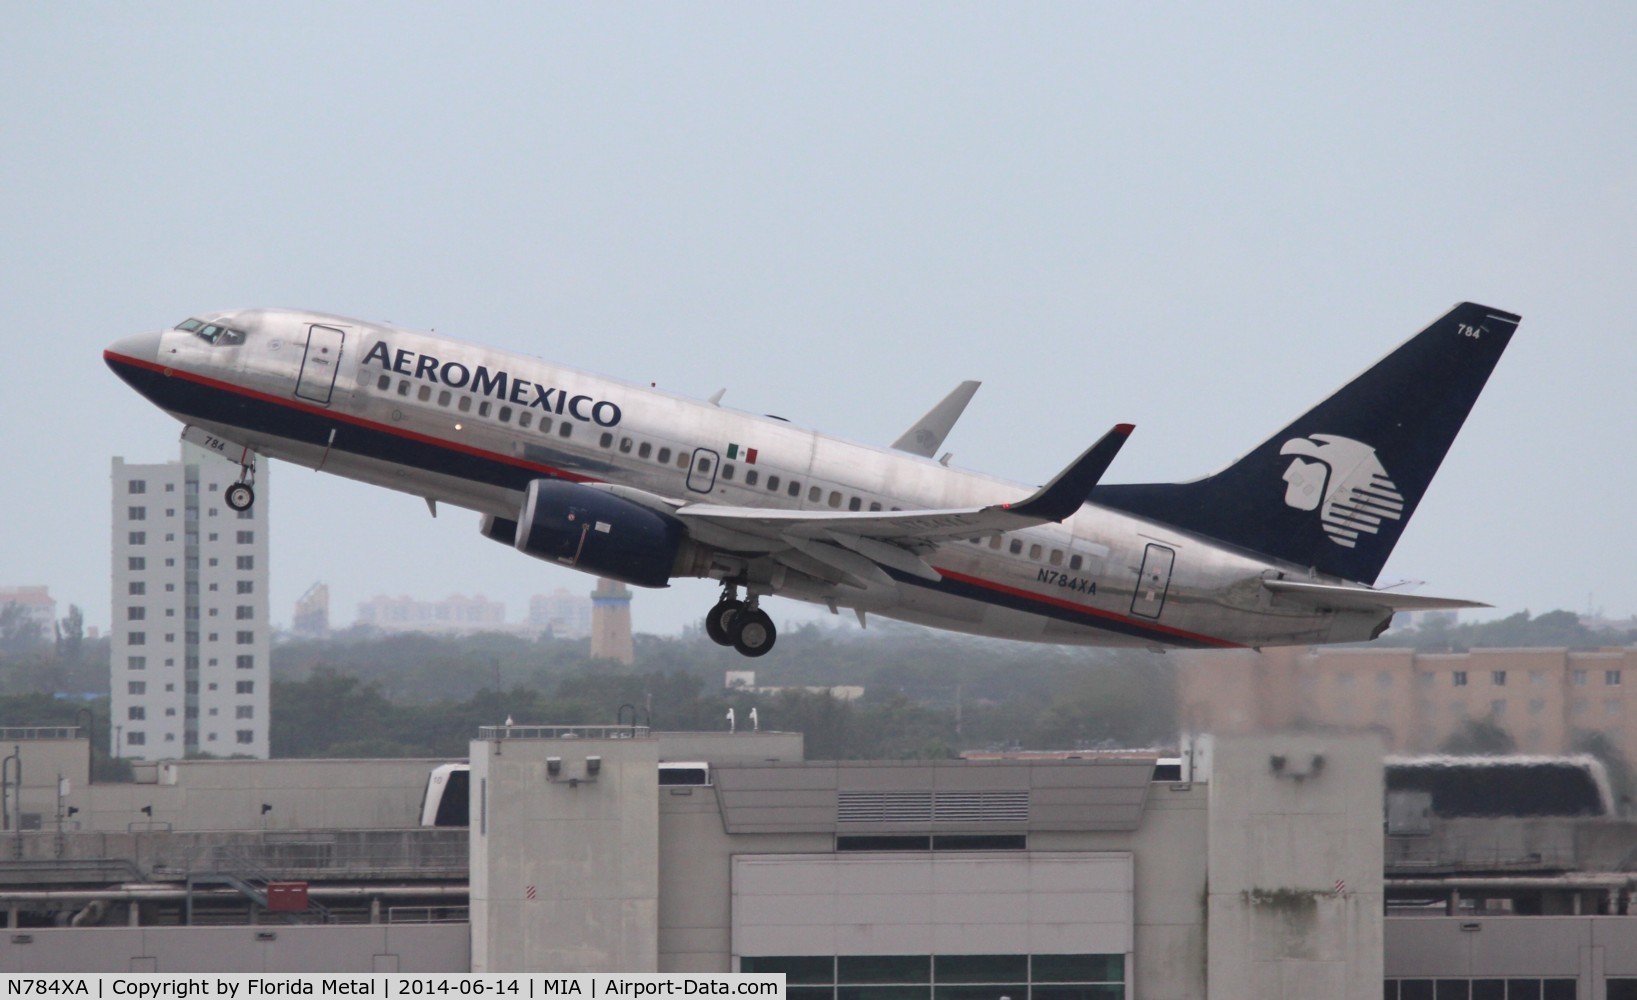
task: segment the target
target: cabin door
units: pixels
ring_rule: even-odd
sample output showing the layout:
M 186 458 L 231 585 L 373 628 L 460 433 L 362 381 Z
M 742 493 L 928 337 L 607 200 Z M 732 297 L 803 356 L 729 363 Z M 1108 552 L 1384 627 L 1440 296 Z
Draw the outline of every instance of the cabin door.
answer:
M 696 492 L 709 493 L 714 487 L 719 456 L 714 450 L 703 448 L 696 448 L 692 455 L 686 484 L 689 489 Z
M 331 326 L 311 325 L 295 392 L 297 397 L 324 405 L 330 403 L 344 341 L 344 332 Z
M 1164 545 L 1148 544 L 1146 550 L 1131 608 L 1133 615 L 1157 620 L 1160 615 L 1168 588 L 1174 562 L 1174 550 Z

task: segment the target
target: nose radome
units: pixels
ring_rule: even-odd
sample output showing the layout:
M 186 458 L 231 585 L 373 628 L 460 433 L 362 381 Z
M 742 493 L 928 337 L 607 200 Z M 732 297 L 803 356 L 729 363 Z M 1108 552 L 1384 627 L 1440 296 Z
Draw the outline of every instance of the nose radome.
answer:
M 157 360 L 162 334 L 158 332 L 148 332 L 123 337 L 111 344 L 104 352 L 105 361 L 112 366 L 121 360 L 130 360 L 153 363 Z

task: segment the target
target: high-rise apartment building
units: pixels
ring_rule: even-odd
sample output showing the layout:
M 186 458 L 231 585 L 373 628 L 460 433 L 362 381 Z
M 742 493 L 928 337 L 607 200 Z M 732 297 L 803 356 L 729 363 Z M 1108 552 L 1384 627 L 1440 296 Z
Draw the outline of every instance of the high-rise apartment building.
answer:
M 238 479 L 239 467 L 184 442 L 181 462 L 135 466 L 116 456 L 112 461 L 111 752 L 116 756 L 148 760 L 185 757 L 189 753 L 266 758 L 269 754 L 270 623 L 268 619 L 268 470 L 258 462 L 256 503 L 249 511 L 233 512 L 222 499 L 223 488 Z

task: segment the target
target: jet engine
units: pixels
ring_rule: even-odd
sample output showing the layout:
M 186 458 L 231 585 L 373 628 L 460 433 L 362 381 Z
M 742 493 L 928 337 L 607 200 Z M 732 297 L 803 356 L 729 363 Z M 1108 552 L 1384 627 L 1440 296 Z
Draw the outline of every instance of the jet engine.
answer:
M 517 521 L 490 515 L 483 517 L 481 532 L 487 538 L 510 544 L 527 555 L 642 587 L 667 587 L 686 531 L 674 518 L 602 491 L 561 480 L 539 479 L 530 483 Z

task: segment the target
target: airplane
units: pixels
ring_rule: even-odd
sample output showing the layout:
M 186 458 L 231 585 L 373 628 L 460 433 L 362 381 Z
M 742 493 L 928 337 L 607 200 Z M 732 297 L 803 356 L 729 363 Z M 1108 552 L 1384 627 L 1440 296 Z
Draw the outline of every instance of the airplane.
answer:
M 200 314 L 167 330 L 124 337 L 105 350 L 105 362 L 132 388 L 185 425 L 182 436 L 240 464 L 241 476 L 224 490 L 227 507 L 241 511 L 253 504 L 255 458 L 266 456 L 422 497 L 436 516 L 438 502 L 479 511 L 481 535 L 540 559 L 643 587 L 665 587 L 674 578 L 712 578 L 723 590 L 703 621 L 709 638 L 748 657 L 767 654 L 778 634 L 760 599 L 774 595 L 886 617 L 982 636 L 1090 646 L 1229 648 L 1367 641 L 1381 635 L 1397 610 L 1487 606 L 1373 586 L 1520 320 L 1518 315 L 1463 302 L 1297 419 L 1216 474 L 1184 483 L 1106 484 L 1101 480 L 1133 429 L 1117 424 L 1038 490 L 931 459 L 977 386 L 965 382 L 888 449 L 850 442 L 761 416 L 674 394 L 390 324 L 289 309 L 256 309 Z

